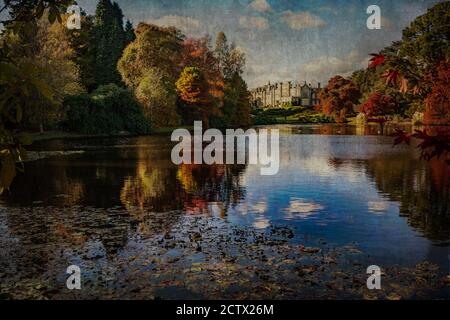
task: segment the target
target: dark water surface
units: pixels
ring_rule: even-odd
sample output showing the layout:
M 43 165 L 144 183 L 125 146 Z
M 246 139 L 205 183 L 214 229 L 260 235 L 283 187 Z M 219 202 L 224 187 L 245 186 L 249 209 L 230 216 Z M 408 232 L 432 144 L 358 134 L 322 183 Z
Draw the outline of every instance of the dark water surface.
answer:
M 276 176 L 261 176 L 258 165 L 173 165 L 170 159 L 172 144 L 168 136 L 51 141 L 34 144 L 33 151 L 83 151 L 72 155 L 58 155 L 27 163 L 25 172 L 14 181 L 10 194 L 2 198 L 0 209 L 0 293 L 7 298 L 99 297 L 124 298 L 375 298 L 376 294 L 365 289 L 365 268 L 372 264 L 380 266 L 387 275 L 389 287 L 378 298 L 448 297 L 448 290 L 433 282 L 449 274 L 450 220 L 450 168 L 439 161 L 426 162 L 419 159 L 417 150 L 408 146 L 392 147 L 392 138 L 358 131 L 353 126 L 280 126 L 280 170 Z M 74 293 L 65 289 L 66 269 L 72 263 L 82 268 L 84 290 Z

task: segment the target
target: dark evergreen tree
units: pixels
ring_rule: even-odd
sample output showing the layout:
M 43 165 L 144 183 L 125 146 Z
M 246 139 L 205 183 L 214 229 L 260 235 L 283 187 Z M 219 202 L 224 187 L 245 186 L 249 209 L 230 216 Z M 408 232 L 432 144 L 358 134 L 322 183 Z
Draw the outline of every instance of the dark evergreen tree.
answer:
M 125 26 L 125 43 L 124 47 L 125 47 L 130 43 L 135 40 L 136 37 L 135 36 L 133 25 L 130 20 L 127 20 Z
M 94 25 L 94 17 L 89 15 L 82 11 L 81 24 L 81 29 L 79 30 L 75 29 L 70 31 L 70 35 L 71 45 L 76 52 L 75 61 L 79 67 L 82 86 L 89 92 L 93 91 L 97 87 L 95 73 L 95 58 L 96 60 Z
M 121 84 L 121 79 L 117 69 L 117 63 L 122 54 L 125 41 L 125 33 L 123 27 L 123 15 L 122 11 L 117 3 L 113 3 L 109 0 L 100 0 L 97 6 L 95 18 L 95 23 L 94 30 L 96 50 L 95 59 L 95 73 L 97 86 L 99 85 L 111 83 Z

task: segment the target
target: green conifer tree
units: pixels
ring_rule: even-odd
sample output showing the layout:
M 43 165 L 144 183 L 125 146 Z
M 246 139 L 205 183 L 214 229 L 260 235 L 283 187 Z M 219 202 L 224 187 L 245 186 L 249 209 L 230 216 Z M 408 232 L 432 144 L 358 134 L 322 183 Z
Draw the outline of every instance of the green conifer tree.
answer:
M 125 41 L 125 33 L 123 27 L 123 15 L 122 11 L 117 3 L 113 3 L 109 0 L 100 0 L 97 6 L 95 18 L 95 24 L 94 29 L 96 50 L 95 69 L 96 81 L 97 85 L 112 83 L 121 84 L 120 76 L 117 70 L 117 63 L 122 54 Z

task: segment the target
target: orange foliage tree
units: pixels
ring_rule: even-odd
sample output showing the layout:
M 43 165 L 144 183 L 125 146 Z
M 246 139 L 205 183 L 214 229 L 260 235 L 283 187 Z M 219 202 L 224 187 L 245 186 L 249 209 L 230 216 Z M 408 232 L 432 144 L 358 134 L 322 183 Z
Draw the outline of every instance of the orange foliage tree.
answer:
M 188 38 L 183 43 L 183 49 L 181 65 L 183 69 L 188 66 L 199 68 L 205 77 L 208 87 L 208 92 L 218 105 L 221 106 L 223 102 L 224 90 L 224 81 L 222 76 L 218 67 L 219 63 L 212 50 L 210 50 L 210 39 L 206 37 L 201 38 Z
M 198 67 L 185 67 L 176 83 L 176 87 L 179 98 L 181 102 L 181 105 L 189 123 L 195 120 L 202 120 L 207 127 L 208 124 L 208 117 L 209 111 L 208 107 L 211 107 L 211 100 L 208 91 L 208 85 L 204 75 Z
M 206 126 L 210 117 L 222 117 L 221 109 L 223 105 L 224 97 L 224 81 L 222 76 L 218 67 L 218 59 L 214 56 L 214 52 L 210 48 L 210 40 L 207 36 L 202 38 L 188 38 L 183 42 L 183 46 L 181 64 L 183 71 L 176 84 L 178 93 L 182 104 L 181 108 L 185 111 L 185 120 L 189 123 L 196 119 L 204 121 Z

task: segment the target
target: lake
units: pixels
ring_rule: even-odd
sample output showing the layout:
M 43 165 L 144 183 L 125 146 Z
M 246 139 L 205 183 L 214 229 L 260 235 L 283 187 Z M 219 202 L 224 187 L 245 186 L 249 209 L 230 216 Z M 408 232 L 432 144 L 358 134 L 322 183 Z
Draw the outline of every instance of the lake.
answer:
M 170 299 L 185 298 L 352 299 L 449 298 L 445 277 L 449 274 L 450 220 L 450 168 L 439 160 L 427 162 L 419 158 L 419 152 L 412 146 L 393 146 L 392 137 L 379 135 L 376 126 L 362 131 L 347 125 L 325 125 L 307 126 L 282 125 L 269 127 L 280 129 L 280 170 L 276 176 L 261 176 L 259 165 L 173 165 L 170 158 L 172 143 L 169 136 L 76 139 L 36 142 L 30 149 L 42 159 L 26 163 L 25 171 L 13 182 L 10 193 L 0 199 L 0 294 L 2 298 L 105 298 Z M 366 288 L 367 268 L 370 264 L 382 268 L 382 291 L 371 291 Z M 69 291 L 66 287 L 66 268 L 73 264 L 81 267 L 82 290 Z

